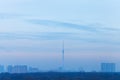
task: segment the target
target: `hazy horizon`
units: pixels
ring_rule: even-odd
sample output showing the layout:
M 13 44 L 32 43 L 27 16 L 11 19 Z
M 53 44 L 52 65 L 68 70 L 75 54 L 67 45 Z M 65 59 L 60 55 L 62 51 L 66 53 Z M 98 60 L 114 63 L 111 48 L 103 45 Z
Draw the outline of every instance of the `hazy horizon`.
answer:
M 120 15 L 119 7 L 120 9 L 120 1 L 118 0 L 103 0 L 99 1 L 95 0 L 62 0 L 58 1 L 54 0 L 7 0 L 1 0 L 0 3 L 0 28 L 1 26 L 0 33 L 0 64 L 6 65 L 9 64 L 24 64 L 38 67 L 43 70 L 46 70 L 57 69 L 61 66 L 62 48 L 62 42 L 64 39 L 65 51 L 65 68 L 70 70 L 83 69 L 87 71 L 97 70 L 98 72 L 100 69 L 100 63 L 105 62 L 112 62 L 116 63 L 117 69 L 117 71 L 120 71 L 120 58 L 119 60 L 120 54 L 120 36 L 119 38 L 120 30 L 120 26 L 119 22 L 120 18 L 119 13 Z

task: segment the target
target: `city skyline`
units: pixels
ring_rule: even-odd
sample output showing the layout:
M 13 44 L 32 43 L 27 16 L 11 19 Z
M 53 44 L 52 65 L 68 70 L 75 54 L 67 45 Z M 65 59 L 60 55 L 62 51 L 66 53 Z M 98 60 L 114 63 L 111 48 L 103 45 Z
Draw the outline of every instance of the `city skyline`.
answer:
M 37 67 L 33 67 L 28 65 L 19 65 L 21 64 L 13 65 L 5 65 L 7 66 L 3 65 L 0 65 L 0 73 L 7 73 L 5 72 L 10 73 L 32 73 L 47 72 L 111 72 L 109 73 L 114 72 L 118 72 L 120 71 L 116 71 L 116 68 L 119 66 L 115 63 L 105 62 L 101 62 L 99 66 L 97 66 L 98 68 L 98 70 L 94 70 L 94 69 L 90 71 L 88 71 L 82 68 L 82 69 L 79 68 L 75 70 L 70 70 L 67 68 L 62 67 L 64 66 L 60 67 L 56 68 L 57 69 L 49 70 L 43 70 Z
M 20 65 L 10 65 L 4 66 L 6 65 L 0 65 L 0 73 L 32 73 L 43 72 L 39 70 L 40 69 L 36 67 L 32 67 L 28 65 L 22 65 L 18 64 Z
M 119 7 L 120 9 L 120 1 L 118 0 L 103 0 L 99 1 L 93 0 L 62 0 L 58 1 L 54 0 L 43 0 L 45 1 L 39 0 L 6 0 L 2 1 L 2 0 L 0 2 L 0 63 L 4 65 L 11 64 L 15 65 L 16 64 L 24 64 L 33 66 L 37 66 L 41 69 L 46 70 L 52 70 L 62 66 L 61 62 L 62 50 L 63 49 L 62 45 L 63 39 L 64 41 L 64 67 L 66 67 L 70 69 L 70 70 L 74 70 L 79 68 L 83 68 L 87 71 L 91 71 L 91 70 L 95 69 L 95 71 L 99 69 L 98 68 L 96 64 L 103 62 L 112 62 L 118 64 L 117 71 L 120 71 L 120 58 L 119 60 L 120 54 L 120 42 L 119 38 L 120 30 L 120 26 L 119 22 L 120 18 L 119 13 L 120 15 Z

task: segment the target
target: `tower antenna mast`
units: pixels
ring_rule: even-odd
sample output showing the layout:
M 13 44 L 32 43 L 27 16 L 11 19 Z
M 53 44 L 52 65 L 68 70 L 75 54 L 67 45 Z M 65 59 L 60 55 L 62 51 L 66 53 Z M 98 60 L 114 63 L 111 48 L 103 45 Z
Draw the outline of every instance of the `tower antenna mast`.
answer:
M 64 41 L 63 39 L 62 48 L 62 70 L 64 70 Z

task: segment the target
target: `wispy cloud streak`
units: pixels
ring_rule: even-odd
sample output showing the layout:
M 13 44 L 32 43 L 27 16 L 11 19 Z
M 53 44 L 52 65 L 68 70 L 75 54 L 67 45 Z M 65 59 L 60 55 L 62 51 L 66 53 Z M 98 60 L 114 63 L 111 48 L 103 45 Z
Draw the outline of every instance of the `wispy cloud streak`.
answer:
M 19 40 L 23 39 L 30 40 L 77 40 L 93 43 L 98 43 L 111 44 L 120 45 L 120 42 L 117 40 L 113 40 L 109 38 L 105 38 L 105 35 L 104 38 L 100 37 L 97 38 L 93 36 L 89 37 L 91 35 L 85 36 L 80 35 L 82 34 L 76 33 L 71 33 L 57 32 L 42 32 L 40 33 L 0 33 L 0 40 L 14 40 L 18 39 Z
M 34 20 L 26 20 L 31 23 L 36 24 L 47 26 L 60 27 L 69 28 L 81 30 L 92 32 L 97 32 L 110 31 L 118 31 L 118 29 L 110 28 L 104 28 L 96 27 L 81 25 L 72 23 L 62 22 L 58 21 L 46 20 L 36 20 L 32 19 Z
M 69 23 L 56 21 L 46 20 L 28 20 L 30 23 L 42 25 L 47 26 L 60 27 L 65 27 L 63 28 L 67 27 L 66 28 L 79 29 L 87 31 L 85 30 L 90 31 L 96 32 L 97 30 L 94 28 L 89 27 L 76 24 Z

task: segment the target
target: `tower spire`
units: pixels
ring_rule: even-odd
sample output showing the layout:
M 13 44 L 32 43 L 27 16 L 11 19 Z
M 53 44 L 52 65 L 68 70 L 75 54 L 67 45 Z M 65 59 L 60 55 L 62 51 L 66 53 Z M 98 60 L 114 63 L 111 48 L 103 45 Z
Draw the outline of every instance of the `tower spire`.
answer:
M 62 70 L 64 70 L 64 41 L 63 39 L 62 48 Z

